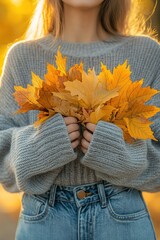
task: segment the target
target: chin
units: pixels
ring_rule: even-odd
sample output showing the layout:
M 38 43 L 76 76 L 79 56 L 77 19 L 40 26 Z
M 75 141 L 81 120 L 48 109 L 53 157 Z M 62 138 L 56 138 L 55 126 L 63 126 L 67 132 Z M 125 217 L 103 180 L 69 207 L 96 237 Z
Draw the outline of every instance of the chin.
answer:
M 68 5 L 72 7 L 81 8 L 91 8 L 99 6 L 104 0 L 62 0 L 63 3 Z

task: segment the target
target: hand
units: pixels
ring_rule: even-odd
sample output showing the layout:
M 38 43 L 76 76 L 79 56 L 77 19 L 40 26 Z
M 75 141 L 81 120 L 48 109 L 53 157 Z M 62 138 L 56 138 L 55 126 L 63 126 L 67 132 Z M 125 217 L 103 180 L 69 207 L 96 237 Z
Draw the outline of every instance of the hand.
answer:
M 86 130 L 84 130 L 83 135 L 83 137 L 81 141 L 81 149 L 84 154 L 87 152 L 89 145 L 92 139 L 92 137 L 96 127 L 96 125 L 92 123 L 88 123 L 84 126 L 86 126 Z
M 73 117 L 63 117 L 64 119 L 64 121 L 66 125 L 70 140 L 71 140 L 71 144 L 73 149 L 75 149 L 80 143 L 80 129 L 77 118 Z

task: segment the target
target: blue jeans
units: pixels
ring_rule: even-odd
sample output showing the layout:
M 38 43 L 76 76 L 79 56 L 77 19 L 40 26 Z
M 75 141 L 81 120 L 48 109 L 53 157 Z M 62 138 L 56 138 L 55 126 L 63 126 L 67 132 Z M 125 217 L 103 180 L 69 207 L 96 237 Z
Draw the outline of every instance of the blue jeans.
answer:
M 44 194 L 38 195 L 31 195 L 24 193 L 22 197 L 22 207 L 19 218 L 16 234 L 16 240 L 155 240 L 156 238 L 152 222 L 140 191 L 134 189 L 123 187 L 117 187 L 103 181 L 99 183 L 88 184 L 76 186 L 69 186 L 65 187 L 53 185 L 49 191 Z

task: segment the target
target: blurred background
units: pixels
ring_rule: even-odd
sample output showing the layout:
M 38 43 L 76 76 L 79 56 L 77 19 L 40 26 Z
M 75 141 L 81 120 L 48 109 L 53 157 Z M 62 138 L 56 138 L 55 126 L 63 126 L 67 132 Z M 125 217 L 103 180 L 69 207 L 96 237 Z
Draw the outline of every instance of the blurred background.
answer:
M 0 0 L 0 62 L 0 76 L 5 55 L 9 47 L 15 42 L 21 39 L 29 23 L 31 15 L 32 15 L 37 1 L 31 0 Z M 21 198 L 22 194 L 15 194 L 7 193 L 0 184 L 0 240 L 14 240 L 14 237 L 16 228 L 21 205 Z M 156 10 L 155 7 L 156 0 L 139 0 L 142 5 L 145 16 L 151 16 L 148 21 L 148 25 L 152 25 L 152 27 L 157 33 L 157 37 L 160 41 L 160 0 L 157 1 Z M 143 193 L 145 200 L 150 212 L 157 235 L 157 239 L 160 240 L 160 193 Z

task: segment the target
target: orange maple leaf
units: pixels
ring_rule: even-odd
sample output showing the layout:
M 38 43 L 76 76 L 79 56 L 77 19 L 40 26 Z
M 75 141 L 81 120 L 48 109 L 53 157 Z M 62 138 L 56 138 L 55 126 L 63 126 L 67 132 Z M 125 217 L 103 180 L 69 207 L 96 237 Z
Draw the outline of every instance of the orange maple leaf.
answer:
M 37 99 L 39 98 L 39 92 L 42 86 L 43 80 L 38 77 L 38 76 L 33 73 L 32 74 L 32 85 L 28 84 L 26 89 L 20 86 L 14 86 L 15 91 L 13 94 L 13 95 L 15 98 L 15 99 L 21 108 L 15 113 L 24 113 L 30 110 L 39 110 L 43 109 L 43 107 L 42 105 L 38 103 Z

